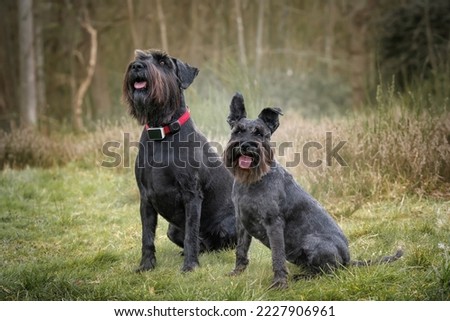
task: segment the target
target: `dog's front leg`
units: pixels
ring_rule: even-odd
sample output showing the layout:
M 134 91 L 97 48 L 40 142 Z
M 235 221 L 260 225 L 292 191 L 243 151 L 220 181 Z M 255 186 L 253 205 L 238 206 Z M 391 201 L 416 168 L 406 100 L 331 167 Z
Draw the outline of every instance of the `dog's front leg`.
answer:
M 249 262 L 248 257 L 248 251 L 251 244 L 252 237 L 246 230 L 241 222 L 239 218 L 238 218 L 236 223 L 237 227 L 237 237 L 236 258 L 236 262 L 234 270 L 228 275 L 235 276 L 241 274 L 246 268 Z
M 156 226 L 157 224 L 157 213 L 149 201 L 145 196 L 141 196 L 140 210 L 142 227 L 142 256 L 141 260 L 140 265 L 136 271 L 141 272 L 153 269 L 156 265 L 155 248 L 154 243 Z
M 199 195 L 195 195 L 185 202 L 185 215 L 186 219 L 185 224 L 184 255 L 184 264 L 182 268 L 182 272 L 188 272 L 194 270 L 199 264 L 198 258 L 199 252 L 199 235 L 201 212 L 201 208 L 202 200 Z
M 284 243 L 284 224 L 278 217 L 265 226 L 269 240 L 271 250 L 272 254 L 272 263 L 274 274 L 273 284 L 269 287 L 274 288 L 287 288 L 287 278 L 288 272 L 286 266 L 285 241 Z

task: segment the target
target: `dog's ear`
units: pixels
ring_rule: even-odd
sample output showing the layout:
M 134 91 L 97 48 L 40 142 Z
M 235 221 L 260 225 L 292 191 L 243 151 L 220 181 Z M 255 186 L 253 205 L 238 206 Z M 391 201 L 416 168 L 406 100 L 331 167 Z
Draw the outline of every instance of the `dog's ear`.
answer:
M 134 53 L 135 54 L 135 58 L 136 60 L 145 58 L 148 54 L 147 53 L 145 50 L 137 49 L 136 49 Z
M 279 115 L 283 115 L 281 108 L 277 107 L 267 107 L 269 108 L 264 108 L 261 112 L 258 117 L 260 119 L 267 125 L 271 132 L 273 134 L 278 127 L 279 125 Z
M 171 58 L 176 67 L 176 74 L 180 82 L 180 85 L 182 89 L 184 89 L 188 88 L 198 74 L 199 73 L 199 69 L 181 61 L 175 58 Z
M 241 119 L 246 117 L 246 113 L 243 96 L 239 93 L 235 93 L 235 94 L 232 99 L 230 106 L 230 113 L 227 119 L 227 121 L 231 128 L 233 128 L 236 123 Z

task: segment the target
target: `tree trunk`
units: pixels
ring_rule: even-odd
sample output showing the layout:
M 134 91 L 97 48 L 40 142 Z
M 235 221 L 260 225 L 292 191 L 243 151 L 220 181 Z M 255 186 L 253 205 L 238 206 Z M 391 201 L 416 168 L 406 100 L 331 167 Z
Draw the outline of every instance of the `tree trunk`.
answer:
M 327 68 L 328 75 L 332 74 L 334 64 L 333 61 L 333 55 L 335 39 L 336 12 L 337 8 L 336 9 L 336 4 L 334 1 L 330 1 L 326 4 L 327 8 L 327 14 L 328 18 L 326 22 L 325 36 L 324 47 L 324 52 Z
M 189 58 L 192 63 L 198 63 L 193 59 L 196 59 L 196 53 L 200 51 L 199 45 L 200 47 L 200 29 L 203 21 L 201 21 L 201 2 L 196 0 L 192 0 L 190 4 L 191 5 L 190 12 L 190 37 L 191 39 L 189 47 Z
M 81 83 L 77 91 L 76 92 L 73 107 L 73 124 L 75 131 L 81 131 L 83 128 L 82 105 L 86 92 L 90 85 L 95 70 L 97 55 L 97 32 L 92 26 L 89 19 L 87 11 L 85 11 L 81 23 L 82 27 L 88 32 L 90 36 L 91 44 L 89 58 L 86 75 L 85 79 Z
M 162 49 L 168 52 L 169 51 L 168 42 L 167 29 L 165 17 L 163 8 L 161 0 L 156 0 L 157 9 L 157 13 L 160 27 L 161 37 Z
M 45 71 L 44 50 L 43 37 L 42 24 L 43 20 L 42 13 L 42 5 L 38 5 L 36 18 L 34 23 L 35 27 L 35 39 L 36 73 L 36 88 L 37 108 L 39 119 L 39 127 L 43 132 L 48 133 L 49 131 L 49 127 L 46 110 L 47 108 L 46 85 L 45 80 Z
M 37 111 L 36 88 L 36 71 L 35 66 L 34 43 L 33 16 L 33 4 L 32 0 L 21 0 L 18 2 L 19 22 L 19 44 L 20 66 L 20 121 L 22 126 L 36 126 L 37 122 Z
M 436 55 L 433 46 L 433 37 L 431 25 L 430 20 L 430 14 L 429 1 L 425 1 L 425 21 L 426 35 L 427 43 L 428 55 L 427 55 L 431 65 L 432 71 L 435 74 L 438 70 L 438 65 Z
M 213 9 L 208 8 L 214 12 L 214 19 L 215 23 L 213 25 L 213 30 L 212 28 L 213 35 L 212 44 L 213 44 L 211 57 L 212 63 L 217 64 L 221 60 L 222 54 L 222 44 L 224 40 L 224 28 L 226 31 L 226 22 L 222 20 L 222 13 L 224 9 L 223 1 L 219 1 L 217 4 L 213 3 Z
M 134 49 L 138 49 L 139 44 L 138 35 L 136 30 L 136 26 L 135 22 L 134 13 L 133 1 L 131 0 L 127 0 L 128 17 L 129 19 L 131 35 Z
M 350 52 L 351 70 L 352 104 L 354 110 L 359 110 L 364 102 L 367 76 L 369 68 L 368 58 L 369 54 L 367 46 L 368 28 L 370 15 L 377 3 L 377 0 L 368 0 L 361 3 L 350 12 Z
M 245 43 L 244 28 L 241 10 L 241 4 L 240 0 L 236 0 L 234 1 L 235 5 L 235 9 L 237 28 L 238 41 L 239 53 L 239 60 L 242 66 L 246 67 L 247 65 L 247 60 L 245 47 Z
M 264 18 L 265 0 L 260 0 L 258 3 L 258 19 L 257 23 L 256 44 L 256 58 L 255 65 L 256 73 L 259 73 L 262 58 L 263 54 L 263 38 Z

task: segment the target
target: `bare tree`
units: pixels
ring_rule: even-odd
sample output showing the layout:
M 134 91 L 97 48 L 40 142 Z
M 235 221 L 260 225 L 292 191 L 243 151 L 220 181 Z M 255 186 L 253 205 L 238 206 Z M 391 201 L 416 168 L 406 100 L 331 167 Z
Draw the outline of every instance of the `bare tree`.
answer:
M 360 109 L 365 98 L 366 80 L 367 71 L 369 63 L 368 60 L 368 53 L 367 38 L 370 15 L 377 3 L 377 0 L 368 0 L 360 2 L 356 5 L 352 7 L 349 15 L 350 19 L 349 23 L 350 45 L 349 51 L 351 64 L 351 75 L 352 101 L 353 109 L 357 110 Z
M 241 8 L 241 2 L 240 0 L 236 0 L 234 1 L 235 7 L 235 11 L 237 27 L 238 42 L 239 50 L 239 58 L 241 65 L 246 66 L 247 66 L 247 60 L 245 47 L 245 43 L 244 28 L 242 15 Z
M 133 47 L 137 49 L 139 45 L 138 34 L 136 28 L 135 22 L 134 11 L 133 1 L 131 0 L 127 0 L 127 6 L 129 22 L 132 39 L 133 43 Z
M 328 74 L 331 74 L 332 70 L 333 63 L 333 54 L 335 42 L 335 36 L 336 14 L 337 9 L 336 4 L 333 0 L 326 3 L 326 13 L 328 17 L 325 28 L 324 53 L 327 65 Z
M 189 57 L 194 58 L 196 53 L 199 49 L 200 43 L 200 32 L 201 24 L 206 22 L 202 21 L 201 12 L 201 1 L 193 0 L 191 1 L 190 16 L 190 37 L 191 39 L 189 47 Z
M 162 46 L 165 51 L 169 51 L 168 45 L 168 41 L 167 30 L 166 21 L 162 4 L 161 0 L 156 0 L 157 9 L 157 13 L 160 27 L 161 37 Z
M 36 86 L 36 71 L 35 66 L 34 43 L 33 16 L 33 0 L 21 0 L 18 2 L 19 22 L 19 44 L 20 66 L 20 120 L 22 126 L 35 126 L 37 123 L 37 109 Z
M 89 33 L 90 39 L 91 44 L 88 64 L 86 68 L 86 77 L 81 83 L 79 87 L 76 92 L 73 105 L 73 125 L 75 130 L 79 131 L 83 129 L 82 106 L 83 100 L 85 96 L 86 92 L 90 85 L 92 80 L 96 65 L 97 55 L 97 32 L 92 26 L 88 14 L 87 10 L 83 10 L 83 16 L 80 23 L 83 28 Z
M 428 1 L 426 1 L 425 4 L 425 15 L 424 13 L 425 27 L 426 33 L 428 55 L 432 69 L 435 73 L 438 69 L 438 65 L 436 56 L 435 52 L 433 48 L 433 38 L 431 25 L 430 20 L 430 5 Z
M 36 92 L 37 110 L 39 121 L 39 128 L 45 132 L 48 132 L 48 121 L 46 117 L 47 99 L 46 94 L 45 71 L 44 46 L 44 38 L 42 25 L 43 21 L 43 17 L 42 2 L 38 2 L 37 5 L 35 18 L 34 22 L 35 32 L 35 51 L 36 73 Z
M 265 0 L 260 0 L 258 3 L 258 18 L 257 22 L 256 43 L 256 55 L 255 68 L 257 73 L 258 73 L 260 68 L 263 52 L 263 38 L 264 18 Z

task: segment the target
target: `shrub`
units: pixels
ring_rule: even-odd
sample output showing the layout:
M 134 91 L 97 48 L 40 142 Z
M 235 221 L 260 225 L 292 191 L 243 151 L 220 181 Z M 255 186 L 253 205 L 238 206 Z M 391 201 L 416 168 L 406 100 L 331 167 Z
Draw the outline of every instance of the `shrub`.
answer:
M 33 167 L 41 167 L 46 168 L 54 166 L 63 166 L 70 162 L 88 162 L 90 166 L 96 166 L 98 161 L 102 159 L 102 147 L 105 142 L 112 141 L 123 142 L 124 132 L 132 133 L 133 139 L 138 140 L 140 127 L 130 123 L 123 122 L 120 124 L 99 124 L 94 132 L 87 132 L 82 134 L 64 133 L 58 133 L 51 135 L 44 134 L 35 129 L 30 128 L 24 129 L 14 129 L 10 132 L 0 131 L 0 169 L 7 167 L 20 169 L 28 166 Z

